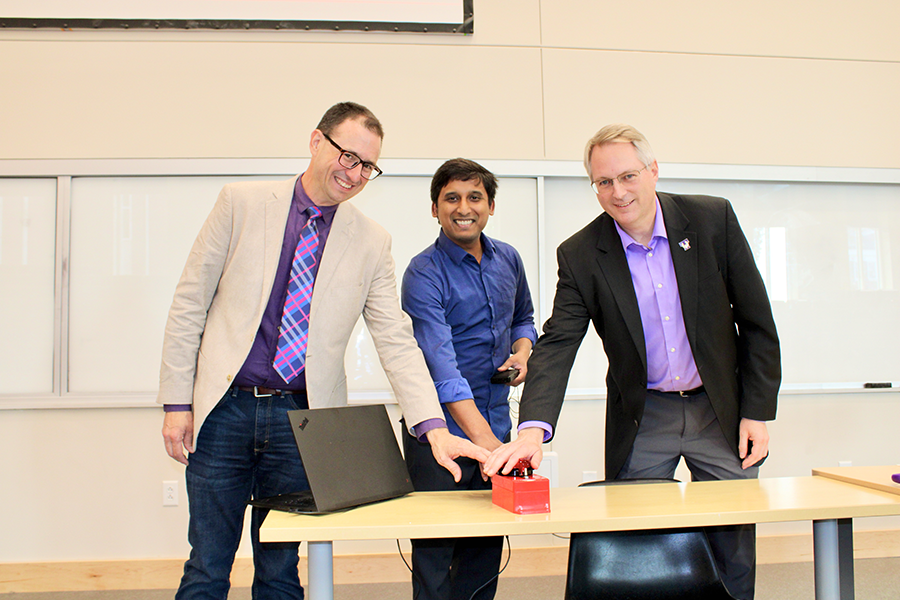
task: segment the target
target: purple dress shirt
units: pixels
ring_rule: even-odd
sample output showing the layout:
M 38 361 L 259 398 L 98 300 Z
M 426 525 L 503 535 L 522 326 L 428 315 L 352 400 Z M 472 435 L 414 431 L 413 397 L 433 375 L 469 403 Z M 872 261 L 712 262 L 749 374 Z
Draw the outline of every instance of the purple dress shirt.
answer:
M 647 388 L 666 392 L 691 390 L 702 385 L 686 333 L 675 272 L 660 204 L 657 198 L 655 223 L 649 247 L 645 247 L 634 240 L 616 223 L 616 228 L 623 244 L 639 307 L 644 335 L 647 360 Z
M 285 302 L 292 264 L 300 234 L 309 220 L 305 210 L 314 204 L 303 188 L 300 177 L 298 177 L 287 220 L 280 257 L 273 284 L 258 332 L 247 358 L 234 380 L 235 386 L 258 386 L 286 390 L 298 391 L 306 389 L 305 370 L 289 383 L 285 382 L 273 367 L 274 356 L 276 351 L 280 325 Z M 319 243 L 316 253 L 316 262 L 312 277 L 316 276 L 327 238 L 330 232 L 337 206 L 320 206 L 322 213 L 321 219 L 317 226 Z

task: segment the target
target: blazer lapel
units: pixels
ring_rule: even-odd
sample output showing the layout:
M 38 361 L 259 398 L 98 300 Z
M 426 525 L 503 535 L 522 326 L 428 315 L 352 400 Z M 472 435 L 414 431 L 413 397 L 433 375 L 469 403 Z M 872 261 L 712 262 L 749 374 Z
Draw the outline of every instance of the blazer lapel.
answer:
M 312 307 L 313 314 L 317 308 L 315 300 L 315 289 L 326 289 L 331 286 L 335 277 L 340 271 L 337 266 L 349 248 L 354 235 L 356 218 L 355 206 L 344 203 L 338 206 L 322 256 L 322 261 L 317 272 Z
M 612 218 L 607 215 L 599 221 L 601 229 L 598 237 L 597 248 L 599 252 L 597 258 L 601 270 L 612 293 L 641 358 L 645 371 L 647 366 L 646 347 L 640 313 L 630 271 L 622 244 Z
M 690 221 L 668 194 L 658 193 L 665 223 L 674 268 L 678 285 L 681 304 L 687 334 L 689 341 L 695 339 L 698 315 L 698 300 L 699 258 L 698 237 L 696 232 L 690 230 Z
M 265 212 L 265 241 L 261 305 L 264 310 L 269 298 L 280 258 L 285 232 L 288 215 L 291 207 L 297 176 L 289 180 L 277 183 L 266 203 Z

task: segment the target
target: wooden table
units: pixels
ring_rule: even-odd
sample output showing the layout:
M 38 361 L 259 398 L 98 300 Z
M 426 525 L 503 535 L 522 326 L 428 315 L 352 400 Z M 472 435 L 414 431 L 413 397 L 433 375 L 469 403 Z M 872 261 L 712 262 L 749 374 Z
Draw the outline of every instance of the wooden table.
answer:
M 332 540 L 355 540 L 485 536 L 651 529 L 808 520 L 814 521 L 817 600 L 852 600 L 852 553 L 849 565 L 851 588 L 847 594 L 845 561 L 841 559 L 840 548 L 849 523 L 852 549 L 852 517 L 900 515 L 900 496 L 824 477 L 801 477 L 622 486 L 551 489 L 551 513 L 519 516 L 493 505 L 488 491 L 418 492 L 408 496 L 331 515 L 312 516 L 270 512 L 261 528 L 260 539 L 265 542 L 290 541 L 309 541 L 309 600 L 331 600 L 333 596 Z
M 813 475 L 825 477 L 891 493 L 900 494 L 900 484 L 893 482 L 891 476 L 900 472 L 900 465 L 889 465 L 887 466 L 872 466 L 825 468 L 813 469 Z

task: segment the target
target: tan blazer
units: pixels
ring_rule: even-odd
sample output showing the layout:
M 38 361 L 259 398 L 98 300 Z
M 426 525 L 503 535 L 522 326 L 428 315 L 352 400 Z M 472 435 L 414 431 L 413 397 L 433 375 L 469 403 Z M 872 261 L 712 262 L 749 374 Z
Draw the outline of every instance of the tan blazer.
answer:
M 225 185 L 194 244 L 176 289 L 165 330 L 158 400 L 159 404 L 193 404 L 195 441 L 206 417 L 224 395 L 249 354 L 271 292 L 297 177 L 281 182 L 248 182 Z M 351 333 L 361 313 L 373 338 L 383 366 L 408 424 L 413 425 L 432 418 L 443 418 L 434 387 L 423 358 L 413 336 L 410 318 L 400 310 L 389 233 L 350 204 L 345 202 L 338 207 L 323 255 L 312 297 L 307 362 L 307 389 L 310 408 L 346 405 L 348 399 L 344 357 Z

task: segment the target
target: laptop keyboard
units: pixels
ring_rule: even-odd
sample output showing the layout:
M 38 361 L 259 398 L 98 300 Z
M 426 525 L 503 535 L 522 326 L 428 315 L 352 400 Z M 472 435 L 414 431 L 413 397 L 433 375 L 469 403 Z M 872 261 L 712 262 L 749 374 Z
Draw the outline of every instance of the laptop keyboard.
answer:
M 315 501 L 311 495 L 302 493 L 295 495 L 287 495 L 283 496 L 284 506 L 289 510 L 315 511 L 316 507 Z
M 291 512 L 314 513 L 318 512 L 311 490 L 270 497 L 251 502 L 252 505 L 260 507 Z

